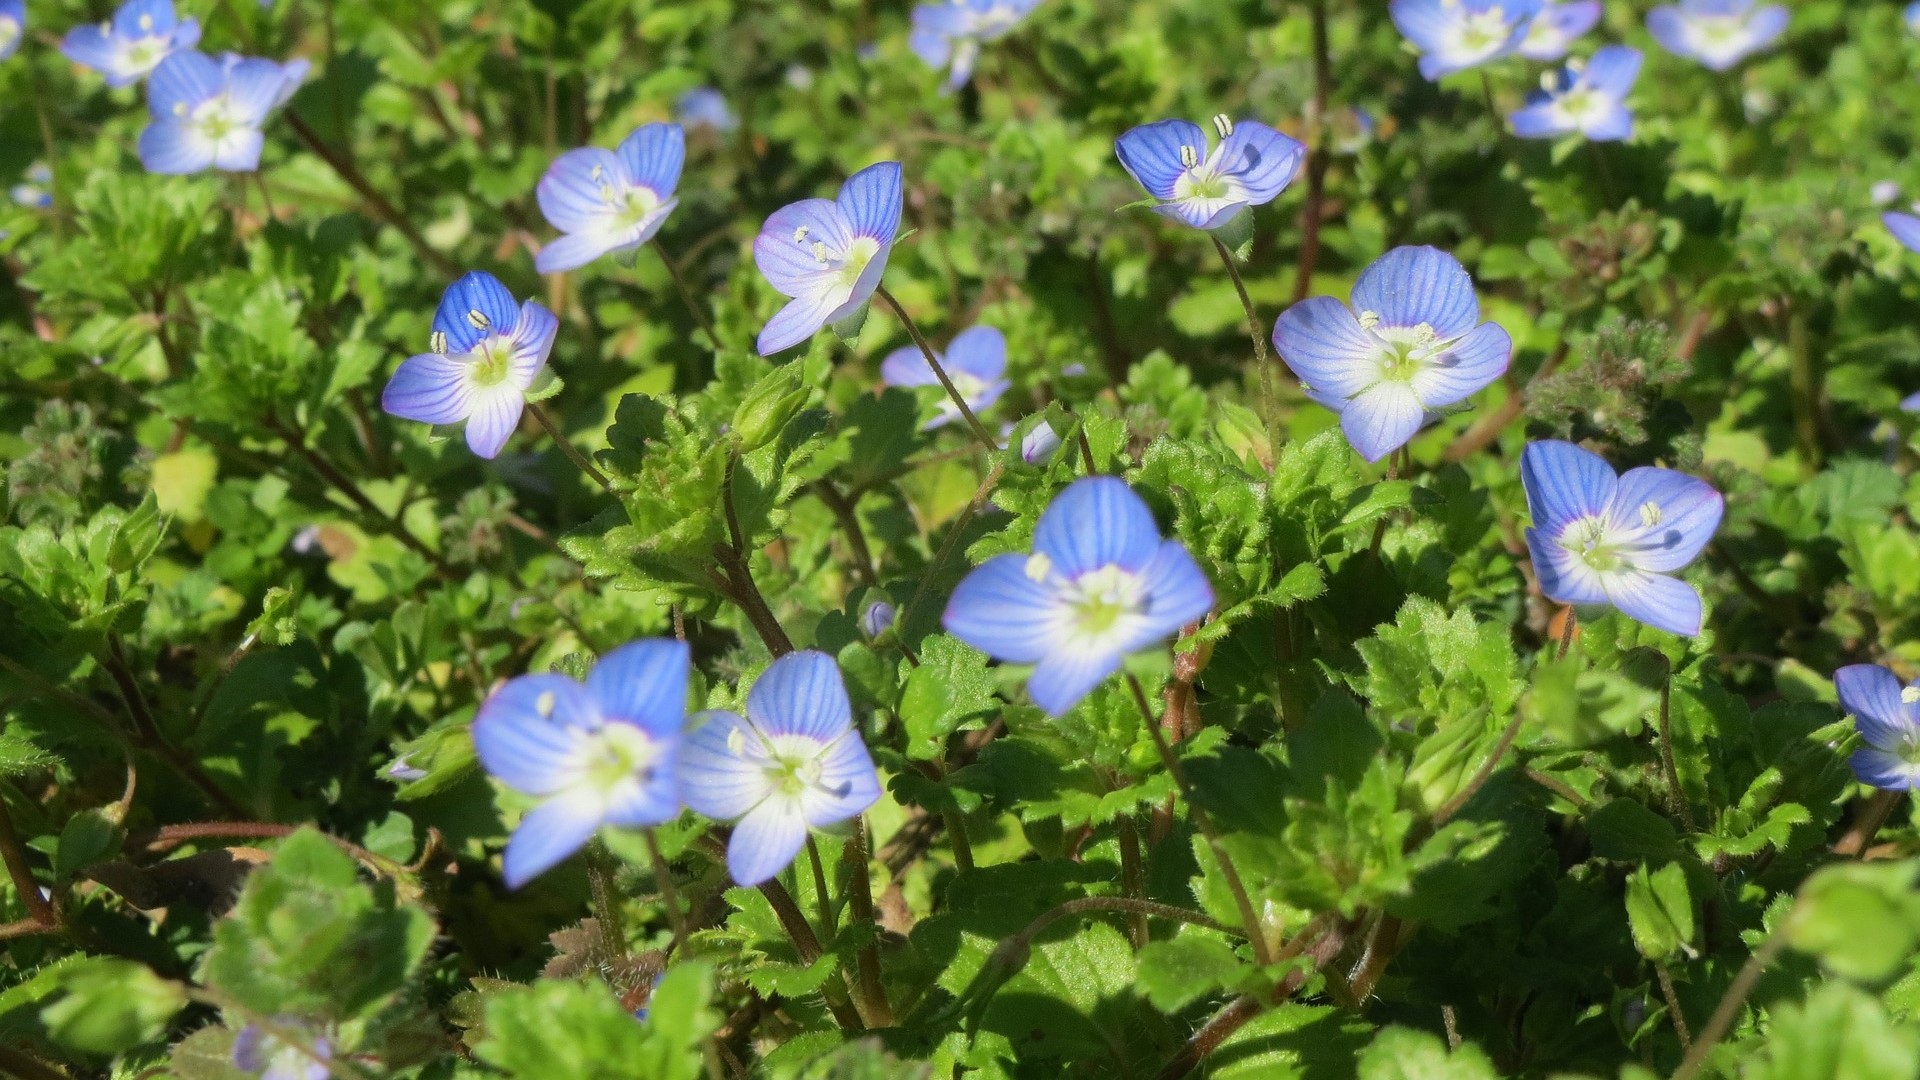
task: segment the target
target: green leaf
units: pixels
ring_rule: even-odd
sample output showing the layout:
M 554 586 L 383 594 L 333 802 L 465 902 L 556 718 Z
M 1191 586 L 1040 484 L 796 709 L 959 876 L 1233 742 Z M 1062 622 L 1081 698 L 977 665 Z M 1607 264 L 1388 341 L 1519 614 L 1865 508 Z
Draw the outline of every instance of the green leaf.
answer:
M 1358 1060 L 1358 1080 L 1495 1080 L 1500 1074 L 1485 1053 L 1471 1043 L 1464 1044 L 1450 1051 L 1445 1042 L 1431 1033 L 1390 1025 L 1382 1029 Z
M 1663 960 L 1682 950 L 1692 956 L 1695 924 L 1694 905 L 1684 867 L 1680 862 L 1671 862 L 1651 873 L 1642 865 L 1627 879 L 1625 899 L 1629 924 L 1635 945 L 1642 955 L 1654 960 Z
M 709 1004 L 714 984 L 711 969 L 700 963 L 683 963 L 671 968 L 651 994 L 647 1019 L 635 1020 L 604 984 L 547 981 L 490 994 L 485 1003 L 484 1036 L 474 1048 L 480 1059 L 522 1080 L 540 1080 L 558 1076 L 603 1077 L 607 1080 L 700 1080 L 706 1065 L 701 1045 L 718 1027 L 722 1017 Z
M 129 960 L 90 957 L 62 967 L 57 980 L 62 993 L 41 1010 L 41 1020 L 53 1041 L 82 1053 L 104 1055 L 117 1053 L 159 1038 L 175 1015 L 188 1004 L 184 987 L 160 977 L 143 965 Z
M 1178 937 L 1150 942 L 1139 952 L 1137 982 L 1151 1003 L 1165 1012 L 1178 1012 L 1203 997 L 1238 984 L 1250 968 L 1236 956 L 1232 947 L 1210 932 L 1183 930 Z
M 1920 897 L 1913 890 L 1919 868 L 1911 861 L 1879 863 L 1841 863 L 1825 867 L 1808 879 L 1783 930 L 1791 947 L 1818 956 L 1825 966 L 1846 978 L 1878 983 L 1907 968 L 1914 949 L 1920 946 Z

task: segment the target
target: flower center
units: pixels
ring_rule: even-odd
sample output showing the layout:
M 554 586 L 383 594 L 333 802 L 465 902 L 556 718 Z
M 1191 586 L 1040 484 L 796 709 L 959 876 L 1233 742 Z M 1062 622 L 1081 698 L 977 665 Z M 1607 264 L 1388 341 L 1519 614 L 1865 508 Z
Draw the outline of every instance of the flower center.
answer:
M 1065 601 L 1076 629 L 1084 636 L 1098 637 L 1110 634 L 1122 620 L 1139 612 L 1143 605 L 1144 596 L 1139 579 L 1133 574 L 1116 565 L 1108 565 L 1083 574 L 1065 585 Z
M 1468 14 L 1462 19 L 1458 40 L 1462 49 L 1469 52 L 1478 53 L 1495 49 L 1505 43 L 1512 30 L 1502 7 L 1496 5 L 1480 12 Z
M 0 50 L 12 44 L 20 35 L 20 24 L 12 18 L 0 16 Z
M 1439 340 L 1437 332 L 1430 324 L 1422 323 L 1412 327 L 1386 327 L 1378 325 L 1379 314 L 1364 310 L 1360 315 L 1360 324 L 1376 341 L 1378 349 L 1375 355 L 1376 370 L 1380 381 L 1405 383 L 1413 380 L 1447 344 Z
M 232 104 L 227 95 L 223 94 L 209 100 L 193 111 L 193 123 L 207 140 L 218 143 L 245 127 L 233 113 Z
M 1624 560 L 1615 546 L 1608 541 L 1608 531 L 1604 519 L 1598 516 L 1588 516 L 1571 523 L 1562 533 L 1558 541 L 1563 548 L 1578 555 L 1587 566 L 1597 573 L 1610 573 L 1620 569 Z
M 610 792 L 620 785 L 637 777 L 644 783 L 649 779 L 654 765 L 660 755 L 659 745 L 644 731 L 631 724 L 615 722 L 607 724 L 591 737 L 585 752 L 584 781 L 601 792 Z
M 640 225 L 659 207 L 661 200 L 655 192 L 645 187 L 625 187 L 603 182 L 600 189 L 603 204 L 612 212 L 615 228 L 626 229 Z
M 473 351 L 469 378 L 473 385 L 481 387 L 495 386 L 505 381 L 511 373 L 513 351 L 509 339 L 495 335 L 484 339 Z
M 1715 48 L 1724 48 L 1737 44 L 1744 34 L 1744 23 L 1739 15 L 1707 15 L 1695 17 L 1692 25 L 1696 41 L 1705 46 Z
M 766 747 L 768 754 L 764 771 L 770 787 L 775 794 L 795 799 L 810 790 L 824 788 L 824 746 L 817 740 L 801 735 L 782 735 L 769 738 Z

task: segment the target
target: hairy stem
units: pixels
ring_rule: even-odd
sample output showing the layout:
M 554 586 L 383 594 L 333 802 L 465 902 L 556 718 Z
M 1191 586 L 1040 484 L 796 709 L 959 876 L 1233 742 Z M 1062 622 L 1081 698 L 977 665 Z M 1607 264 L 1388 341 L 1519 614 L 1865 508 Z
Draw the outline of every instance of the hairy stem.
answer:
M 881 982 L 878 943 L 880 928 L 875 920 L 869 868 L 868 840 L 864 814 L 852 820 L 852 832 L 842 857 L 850 872 L 848 887 L 849 918 L 851 922 L 872 927 L 872 934 L 856 955 L 856 968 L 867 1021 L 870 1027 L 892 1027 L 894 1023 L 892 1011 Z
M 1655 959 L 1653 963 L 1659 985 L 1668 1008 L 1668 1013 L 1683 1051 L 1691 1051 L 1692 1041 L 1688 1026 L 1675 989 L 1671 974 L 1664 962 Z
M 450 278 L 460 271 L 452 259 L 432 246 L 411 220 L 376 190 L 349 157 L 329 145 L 293 111 L 284 114 L 287 123 L 305 146 L 329 165 L 340 178 L 356 191 L 374 215 L 398 231 L 435 270 Z
M 1710 1051 L 1731 1028 L 1742 1006 L 1763 973 L 1784 946 L 1784 935 L 1776 933 L 1769 936 L 1762 946 L 1752 954 L 1737 974 L 1679 1066 L 1672 1075 L 1671 1080 L 1690 1080 L 1699 1071 Z
M 1660 688 L 1659 727 L 1659 740 L 1665 778 L 1669 786 L 1672 799 L 1686 829 L 1690 833 L 1697 833 L 1698 827 L 1680 780 L 1674 753 L 1670 718 L 1671 664 Z
M 676 953 L 687 939 L 688 929 L 685 915 L 682 911 L 673 877 L 671 865 L 663 853 L 654 830 L 650 828 L 644 830 L 644 836 L 655 877 L 673 934 L 668 954 Z
M 26 850 L 3 800 L 0 798 L 0 857 L 17 892 L 32 921 L 40 928 L 49 930 L 59 926 L 59 915 L 51 902 L 42 895 L 27 859 Z
M 610 495 L 618 499 L 618 494 L 607 476 L 574 446 L 539 403 L 528 401 L 526 405 L 527 410 L 546 432 L 554 443 L 572 463 Z
M 1139 833 L 1132 815 L 1123 813 L 1117 821 L 1118 839 L 1121 861 L 1123 886 L 1129 898 L 1145 901 L 1145 884 Z M 1135 908 L 1129 915 L 1129 935 L 1133 948 L 1137 951 L 1145 946 L 1148 940 L 1147 912 Z
M 928 341 L 903 307 L 883 285 L 876 289 L 876 295 L 890 307 L 921 351 L 931 369 L 977 440 L 990 456 L 999 450 L 997 443 L 984 427 L 946 372 Z
M 656 238 L 650 242 L 667 270 L 672 281 L 682 300 L 693 316 L 716 352 L 721 350 L 722 346 L 709 315 L 705 309 L 698 301 L 682 274 L 681 268 L 659 240 Z
M 820 928 L 823 938 L 830 942 L 838 933 L 833 902 L 821 856 L 815 839 L 809 831 L 806 845 L 820 916 Z
M 715 545 L 715 554 L 721 565 L 721 576 L 715 582 L 743 612 L 772 655 L 777 658 L 793 651 L 794 647 L 753 579 L 744 532 L 739 520 L 733 497 L 733 478 L 739 455 L 737 451 L 729 457 L 723 480 L 722 494 L 724 513 L 731 543 Z

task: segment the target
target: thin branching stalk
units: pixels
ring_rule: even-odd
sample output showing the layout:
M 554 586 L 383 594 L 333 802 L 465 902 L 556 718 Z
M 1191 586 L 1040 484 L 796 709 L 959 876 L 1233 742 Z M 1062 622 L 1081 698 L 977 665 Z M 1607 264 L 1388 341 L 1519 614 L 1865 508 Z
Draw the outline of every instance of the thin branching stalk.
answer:
M 736 450 L 728 459 L 722 485 L 723 509 L 731 543 L 715 544 L 714 553 L 720 565 L 720 572 L 714 576 L 715 585 L 741 609 L 773 657 L 777 658 L 793 651 L 794 647 L 761 593 L 752 575 L 744 531 L 739 520 L 733 497 L 733 478 L 739 455 Z
M 809 832 L 806 842 L 806 849 L 810 865 L 820 916 L 820 931 L 824 940 L 831 942 L 838 934 L 834 905 L 823 862 L 814 836 Z
M 1701 1068 L 1711 1050 L 1730 1030 L 1741 1008 L 1762 975 L 1785 945 L 1784 935 L 1775 932 L 1750 956 L 1724 994 L 1713 1013 L 1672 1075 L 1671 1080 L 1690 1080 Z
M 600 470 L 583 454 L 571 442 L 539 403 L 528 401 L 526 405 L 527 410 L 547 433 L 556 446 L 584 474 L 611 495 L 618 499 L 618 493 L 607 476 Z
M 864 815 L 859 815 L 852 820 L 852 832 L 841 857 L 849 870 L 848 897 L 850 923 L 871 927 L 872 933 L 856 955 L 857 977 L 869 1027 L 893 1027 L 893 1014 L 881 980 L 878 940 L 881 930 L 875 918 L 869 868 L 868 835 Z
M 643 833 L 663 906 L 666 910 L 673 936 L 668 951 L 670 955 L 677 952 L 687 939 L 688 931 L 686 917 L 681 908 L 670 862 L 663 853 L 654 830 L 648 827 Z
M 723 347 L 708 313 L 699 302 L 683 276 L 680 266 L 656 237 L 650 243 L 663 263 L 680 297 L 693 316 L 715 351 L 721 351 Z
M 1661 754 L 1664 772 L 1674 804 L 1688 833 L 1698 833 L 1698 826 L 1681 783 L 1674 752 L 1670 716 L 1671 682 L 1672 673 L 1669 662 L 1660 690 L 1659 724 L 1658 728 Z
M 980 445 L 991 455 L 999 450 L 998 444 L 980 421 L 950 378 L 929 342 L 902 306 L 883 285 L 876 289 L 876 295 L 890 307 L 921 351 L 931 369 Z
M 324 162 L 361 197 L 373 214 L 400 233 L 433 268 L 449 278 L 457 275 L 461 270 L 451 258 L 432 246 L 410 219 L 377 191 L 349 157 L 328 144 L 294 112 L 288 110 L 285 114 L 286 122 L 303 144 Z
M 29 914 L 31 920 L 39 929 L 50 930 L 59 925 L 59 915 L 52 903 L 43 896 L 31 870 L 24 845 L 5 806 L 4 800 L 0 800 L 0 861 L 4 861 L 5 867 L 19 897 Z
M 1668 1014 L 1674 1026 L 1676 1035 L 1684 1053 L 1691 1050 L 1692 1040 L 1686 1020 L 1677 995 L 1670 971 L 1664 962 L 1654 959 L 1653 964 L 1659 985 L 1668 1008 Z

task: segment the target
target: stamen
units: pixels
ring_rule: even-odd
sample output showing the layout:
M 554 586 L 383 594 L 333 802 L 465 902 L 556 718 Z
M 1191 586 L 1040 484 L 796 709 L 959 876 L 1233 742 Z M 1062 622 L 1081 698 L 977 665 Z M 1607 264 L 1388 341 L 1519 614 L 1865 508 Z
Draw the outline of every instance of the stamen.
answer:
M 1180 160 L 1185 168 L 1191 169 L 1197 166 L 1199 159 L 1196 151 L 1193 147 L 1183 144 L 1180 148 Z
M 1559 72 L 1549 70 L 1542 73 L 1539 80 L 1540 85 L 1543 91 L 1549 94 L 1555 94 L 1559 88 Z
M 793 242 L 799 244 L 804 242 L 810 231 L 810 227 L 804 224 L 797 227 L 793 235 Z
M 100 32 L 104 36 L 111 34 L 111 20 L 103 20 L 99 25 Z
M 536 710 L 542 718 L 550 718 L 553 714 L 557 699 L 555 694 L 549 690 L 538 695 L 535 704 Z
M 601 181 L 604 174 L 603 165 L 595 164 L 590 171 L 590 179 L 597 183 Z
M 1034 552 L 1026 562 L 1024 569 L 1025 576 L 1032 581 L 1039 582 L 1045 581 L 1050 575 L 1052 568 L 1050 557 L 1041 552 Z
M 1422 323 L 1414 328 L 1414 348 L 1424 348 L 1431 345 L 1437 338 L 1437 332 L 1430 324 Z
M 609 184 L 603 184 L 599 187 L 602 201 L 608 204 L 616 202 L 614 188 Z
M 447 352 L 448 344 L 447 335 L 442 331 L 435 331 L 430 334 L 429 348 L 431 352 L 443 355 Z
M 1220 137 L 1224 139 L 1230 136 L 1234 129 L 1233 122 L 1227 114 L 1221 113 L 1213 116 L 1213 123 Z
M 745 746 L 745 737 L 743 731 L 736 726 L 728 734 L 726 742 L 729 753 L 738 756 L 744 752 Z
M 811 252 L 818 263 L 825 265 L 830 262 L 830 250 L 824 242 L 816 241 L 811 246 Z
M 1364 330 L 1370 330 L 1379 324 L 1381 317 L 1378 313 L 1370 310 L 1363 310 L 1360 314 L 1358 319 L 1360 327 Z
M 1906 704 L 1912 704 L 1920 702 L 1920 686 L 1909 686 L 1902 689 L 1900 697 L 1902 702 Z
M 490 329 L 491 325 L 490 319 L 485 313 L 472 308 L 466 315 L 466 321 L 476 329 L 484 331 Z
M 142 14 L 138 20 L 138 24 L 141 30 L 146 31 L 151 31 L 154 25 L 152 16 L 149 14 Z
M 1638 506 L 1638 516 L 1644 528 L 1652 528 L 1660 524 L 1663 519 L 1663 512 L 1661 508 L 1656 502 L 1650 500 Z
M 176 102 L 172 109 L 173 114 L 177 116 L 183 117 L 188 114 L 188 108 L 184 102 Z

